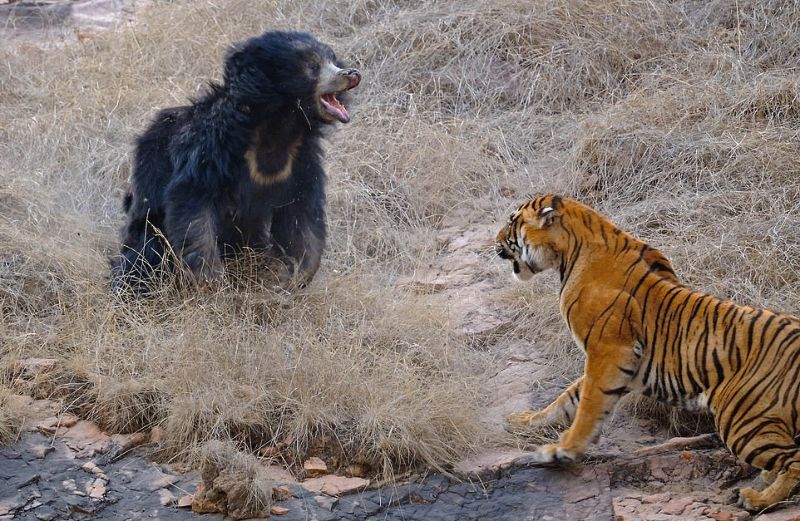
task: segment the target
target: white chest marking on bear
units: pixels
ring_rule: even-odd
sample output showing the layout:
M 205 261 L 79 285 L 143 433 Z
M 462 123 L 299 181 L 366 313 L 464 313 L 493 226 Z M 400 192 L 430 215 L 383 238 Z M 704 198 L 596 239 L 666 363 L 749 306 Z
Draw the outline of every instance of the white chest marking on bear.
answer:
M 283 167 L 275 172 L 265 173 L 259 168 L 257 151 L 258 143 L 250 147 L 245 154 L 245 158 L 247 162 L 250 178 L 256 183 L 262 186 L 269 186 L 284 181 L 290 177 L 300 144 L 299 139 L 290 145 L 286 153 L 286 161 Z

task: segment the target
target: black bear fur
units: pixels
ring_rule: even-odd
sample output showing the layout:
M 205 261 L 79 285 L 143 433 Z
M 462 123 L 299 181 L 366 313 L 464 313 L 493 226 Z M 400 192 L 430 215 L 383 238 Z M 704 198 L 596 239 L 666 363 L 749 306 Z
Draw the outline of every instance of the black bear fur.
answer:
M 300 284 L 309 283 L 318 269 L 326 240 L 326 177 L 322 164 L 321 140 L 324 129 L 336 121 L 349 122 L 349 115 L 339 100 L 361 81 L 360 71 L 343 67 L 330 48 L 305 32 L 268 32 L 232 47 L 226 54 L 223 83 L 211 83 L 207 93 L 188 105 L 160 110 L 147 130 L 137 138 L 130 188 L 123 201 L 128 223 L 123 227 L 121 252 L 110 261 L 113 287 L 143 293 L 150 290 L 154 274 L 162 270 L 171 273 L 177 263 L 199 279 L 215 279 L 224 273 L 225 259 L 247 249 L 266 252 L 283 260 Z

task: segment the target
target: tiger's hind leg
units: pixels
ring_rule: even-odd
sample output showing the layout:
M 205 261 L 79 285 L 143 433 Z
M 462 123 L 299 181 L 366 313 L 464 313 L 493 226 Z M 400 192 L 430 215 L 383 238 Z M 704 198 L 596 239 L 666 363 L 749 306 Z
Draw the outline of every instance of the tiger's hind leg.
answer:
M 511 414 L 507 418 L 507 430 L 520 431 L 533 428 L 544 427 L 561 424 L 568 424 L 574 419 L 580 398 L 580 388 L 583 378 L 581 377 L 567 388 L 558 398 L 545 408 L 539 411 L 534 411 L 530 410 Z
M 764 484 L 771 485 L 775 481 L 779 473 L 780 469 L 775 468 L 771 470 L 762 470 L 760 474 L 761 479 L 766 483 Z
M 774 424 L 768 435 L 757 437 L 751 442 L 739 456 L 751 461 L 752 466 L 765 470 L 762 474 L 767 482 L 774 476 L 774 480 L 761 492 L 751 488 L 740 489 L 740 502 L 748 510 L 755 511 L 763 509 L 787 499 L 800 484 L 800 450 L 790 435 L 777 435 Z
M 800 484 L 800 451 L 798 451 L 798 455 L 794 457 L 792 461 L 785 470 L 779 472 L 774 480 L 767 488 L 760 492 L 750 488 L 745 488 L 740 491 L 740 499 L 743 506 L 747 509 L 753 511 L 761 510 L 775 504 L 787 499 Z

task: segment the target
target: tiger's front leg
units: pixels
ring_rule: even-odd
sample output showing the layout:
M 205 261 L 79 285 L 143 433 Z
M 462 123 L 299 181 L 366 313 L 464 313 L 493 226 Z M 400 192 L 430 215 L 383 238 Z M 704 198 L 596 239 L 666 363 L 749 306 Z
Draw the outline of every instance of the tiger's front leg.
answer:
M 600 349 L 588 350 L 584 375 L 580 382 L 579 397 L 575 418 L 570 427 L 562 434 L 558 443 L 541 446 L 535 453 L 534 458 L 537 462 L 546 463 L 557 461 L 573 461 L 583 454 L 607 415 L 611 412 L 621 397 L 629 392 L 628 386 L 632 377 L 631 366 L 636 362 L 631 346 L 621 346 L 601 345 Z
M 507 418 L 507 430 L 516 431 L 522 431 L 533 428 L 544 427 L 556 425 L 568 425 L 575 417 L 576 410 L 580 399 L 580 388 L 583 376 L 574 382 L 549 405 L 545 408 L 539 411 L 530 410 L 511 414 Z

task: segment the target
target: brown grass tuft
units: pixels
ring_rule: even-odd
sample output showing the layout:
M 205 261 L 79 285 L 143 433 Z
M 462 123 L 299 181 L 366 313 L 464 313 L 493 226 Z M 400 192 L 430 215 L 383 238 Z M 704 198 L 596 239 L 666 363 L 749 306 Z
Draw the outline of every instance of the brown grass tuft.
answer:
M 158 382 L 152 382 L 131 379 L 121 380 L 102 381 L 98 386 L 96 401 L 92 413 L 92 418 L 96 420 L 100 427 L 111 432 L 122 433 L 146 432 L 163 421 L 166 417 L 170 397 Z
M 21 407 L 20 403 L 12 399 L 13 392 L 8 388 L 4 386 L 0 386 L 0 446 L 8 444 L 16 441 L 18 437 L 25 419 L 25 412 Z
M 268 479 L 254 456 L 238 451 L 232 443 L 213 441 L 202 446 L 200 450 L 200 463 L 202 483 L 195 494 L 193 505 L 193 510 L 198 513 L 219 512 L 234 519 L 247 519 L 267 516 L 272 498 L 272 486 L 275 484 Z

